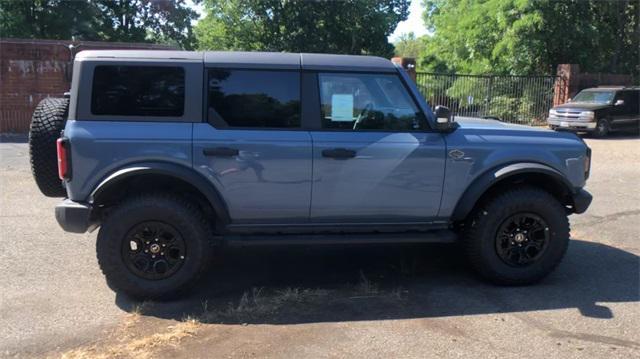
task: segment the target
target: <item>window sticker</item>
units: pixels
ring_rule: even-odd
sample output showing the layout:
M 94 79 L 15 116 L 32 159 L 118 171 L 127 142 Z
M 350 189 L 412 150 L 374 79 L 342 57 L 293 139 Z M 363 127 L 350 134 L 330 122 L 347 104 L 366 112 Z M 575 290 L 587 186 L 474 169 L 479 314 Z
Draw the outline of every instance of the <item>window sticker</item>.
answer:
M 353 95 L 349 94 L 333 94 L 331 100 L 331 121 L 338 122 L 349 121 L 349 122 L 353 121 L 353 104 L 354 100 Z

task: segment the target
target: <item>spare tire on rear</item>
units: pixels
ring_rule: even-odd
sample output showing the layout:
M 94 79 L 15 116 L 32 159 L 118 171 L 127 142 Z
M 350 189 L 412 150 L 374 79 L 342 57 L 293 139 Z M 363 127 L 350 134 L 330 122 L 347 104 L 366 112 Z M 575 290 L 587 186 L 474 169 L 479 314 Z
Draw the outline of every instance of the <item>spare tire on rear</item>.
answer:
M 30 160 L 32 173 L 40 190 L 45 196 L 52 197 L 66 197 L 66 192 L 58 175 L 56 146 L 56 141 L 60 136 L 65 124 L 68 113 L 69 100 L 65 98 L 46 98 L 39 103 L 35 109 L 32 118 L 29 135 L 29 146 Z

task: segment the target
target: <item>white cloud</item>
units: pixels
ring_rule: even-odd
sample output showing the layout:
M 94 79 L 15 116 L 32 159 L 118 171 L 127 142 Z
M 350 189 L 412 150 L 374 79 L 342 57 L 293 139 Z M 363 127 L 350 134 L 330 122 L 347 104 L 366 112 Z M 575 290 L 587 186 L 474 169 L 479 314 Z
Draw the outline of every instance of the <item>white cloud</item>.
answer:
M 401 34 L 406 33 L 412 32 L 418 37 L 427 34 L 427 30 L 422 19 L 422 15 L 423 9 L 421 4 L 421 0 L 412 0 L 409 9 L 410 13 L 407 20 L 399 23 L 393 34 L 391 34 L 388 38 L 390 42 L 394 42 Z

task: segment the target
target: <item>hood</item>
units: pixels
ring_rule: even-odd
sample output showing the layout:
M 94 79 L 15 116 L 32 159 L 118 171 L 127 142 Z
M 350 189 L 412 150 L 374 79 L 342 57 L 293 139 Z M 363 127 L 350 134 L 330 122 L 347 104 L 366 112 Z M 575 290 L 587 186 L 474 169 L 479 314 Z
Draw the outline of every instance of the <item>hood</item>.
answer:
M 507 123 L 495 120 L 478 118 L 468 117 L 462 117 L 456 116 L 454 120 L 456 122 L 464 129 L 482 129 L 526 131 L 545 132 L 556 132 L 543 127 L 534 127 L 530 126 Z
M 583 141 L 575 133 L 562 131 L 555 131 L 545 127 L 537 127 L 506 123 L 495 120 L 467 117 L 461 117 L 455 116 L 455 122 L 459 124 L 459 129 L 452 132 L 471 138 L 482 139 L 489 142 L 496 143 L 516 143 L 524 146 L 543 144 L 548 145 L 554 143 L 574 144 L 581 143 L 580 146 L 584 145 Z
M 564 104 L 553 107 L 554 110 L 561 109 L 573 109 L 577 111 L 590 110 L 596 110 L 606 108 L 611 106 L 608 104 L 597 103 L 587 102 L 569 102 Z

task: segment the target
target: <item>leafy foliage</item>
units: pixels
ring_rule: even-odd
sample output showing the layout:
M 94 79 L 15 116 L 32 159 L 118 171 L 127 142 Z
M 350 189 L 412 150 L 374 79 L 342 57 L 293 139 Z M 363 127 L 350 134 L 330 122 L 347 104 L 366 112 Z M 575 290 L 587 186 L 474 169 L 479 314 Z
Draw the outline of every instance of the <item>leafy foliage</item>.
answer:
M 39 0 L 32 1 L 0 1 L 0 36 L 5 37 L 56 39 L 69 39 L 76 34 L 84 34 L 91 39 L 95 39 L 96 34 L 92 26 L 91 20 L 96 14 L 91 10 L 95 10 L 90 3 L 83 1 Z
M 559 63 L 579 63 L 584 71 L 632 73 L 637 77 L 640 71 L 639 53 L 640 49 L 639 2 L 627 0 L 610 1 L 584 0 L 424 0 L 425 11 L 423 15 L 425 22 L 434 35 L 426 40 L 426 45 L 418 65 L 433 71 L 516 74 L 553 73 Z
M 185 0 L 98 0 L 90 1 L 42 0 L 30 1 L 0 1 L 0 36 L 5 37 L 59 39 L 97 40 L 131 42 L 156 42 L 171 43 L 191 50 L 195 45 L 195 37 L 192 31 L 191 22 L 197 20 L 197 13 L 187 5 Z
M 361 0 L 327 1 L 241 0 L 204 0 L 206 17 L 199 22 L 195 30 L 199 48 L 205 50 L 253 50 L 355 54 L 372 54 L 388 57 L 393 56 L 393 45 L 388 43 L 387 38 L 393 31 L 399 22 L 407 19 L 409 0 Z
M 410 32 L 405 34 L 401 34 L 398 39 L 394 44 L 395 50 L 395 56 L 407 57 L 417 59 L 420 55 L 424 49 L 425 45 L 424 38 L 417 38 L 413 32 Z

